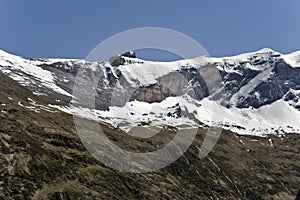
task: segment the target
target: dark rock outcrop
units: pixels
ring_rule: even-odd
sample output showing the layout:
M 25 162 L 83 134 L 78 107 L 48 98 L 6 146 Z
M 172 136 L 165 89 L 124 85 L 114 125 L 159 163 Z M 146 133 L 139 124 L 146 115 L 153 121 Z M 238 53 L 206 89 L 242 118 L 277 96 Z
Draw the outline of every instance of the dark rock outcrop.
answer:
M 124 65 L 126 63 L 126 59 L 125 61 L 124 57 L 132 58 L 136 58 L 136 55 L 134 51 L 130 52 L 126 52 L 119 55 L 114 56 L 110 57 L 109 62 L 112 66 L 117 67 L 121 65 Z
M 121 56 L 112 56 L 111 58 L 110 56 L 109 62 L 111 66 L 117 67 L 121 65 L 124 65 L 125 63 L 125 59 Z

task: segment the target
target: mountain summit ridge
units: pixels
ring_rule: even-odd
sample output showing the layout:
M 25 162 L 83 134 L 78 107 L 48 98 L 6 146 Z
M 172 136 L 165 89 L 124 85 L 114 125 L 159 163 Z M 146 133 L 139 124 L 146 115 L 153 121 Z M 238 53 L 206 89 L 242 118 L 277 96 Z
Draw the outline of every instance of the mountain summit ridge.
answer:
M 262 134 L 274 132 L 295 132 L 300 131 L 298 123 L 300 119 L 300 106 L 299 102 L 300 94 L 300 50 L 290 54 L 281 54 L 269 48 L 265 48 L 257 51 L 228 57 L 218 58 L 204 56 L 191 59 L 168 62 L 147 61 L 131 57 L 124 57 L 120 55 L 126 62 L 113 66 L 108 62 L 90 62 L 80 59 L 28 59 L 13 55 L 0 50 L 0 71 L 29 89 L 36 95 L 47 96 L 57 102 L 65 102 L 51 105 L 65 112 L 96 120 L 102 120 L 124 130 L 128 130 L 142 123 L 150 124 L 154 126 L 169 125 L 176 126 L 184 124 L 190 126 L 199 126 L 199 121 L 207 125 L 219 126 L 244 134 Z M 95 102 L 95 109 L 85 105 L 85 100 L 91 96 L 87 91 L 95 91 L 96 95 Z M 80 71 L 83 75 L 77 84 L 84 86 L 86 90 L 80 90 L 76 97 L 73 93 L 73 87 Z M 96 88 L 90 85 L 91 80 L 98 80 Z M 140 112 L 142 104 L 144 109 L 148 112 Z M 279 115 L 281 109 L 285 114 Z M 72 98 L 77 104 L 71 103 Z M 120 124 L 130 124 L 123 127 Z

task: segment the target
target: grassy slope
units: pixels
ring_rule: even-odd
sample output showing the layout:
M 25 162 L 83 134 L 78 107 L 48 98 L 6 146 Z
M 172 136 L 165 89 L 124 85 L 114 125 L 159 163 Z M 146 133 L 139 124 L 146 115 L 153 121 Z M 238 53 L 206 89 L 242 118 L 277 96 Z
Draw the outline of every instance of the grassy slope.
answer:
M 199 159 L 197 146 L 200 146 L 206 132 L 201 128 L 194 142 L 185 155 L 169 166 L 156 172 L 141 174 L 122 173 L 106 167 L 93 158 L 83 146 L 75 131 L 72 116 L 61 112 L 52 113 L 47 111 L 41 111 L 37 113 L 19 105 L 18 101 L 30 106 L 27 98 L 33 98 L 37 103 L 52 102 L 44 97 L 35 97 L 32 93 L 0 73 L 1 85 L 0 103 L 7 105 L 0 108 L 0 121 L 0 199 L 148 199 L 218 199 L 294 199 L 299 188 L 300 182 L 300 151 L 299 147 L 300 135 L 296 134 L 289 134 L 282 140 L 275 136 L 271 136 L 274 146 L 269 145 L 268 138 L 261 138 L 250 136 L 238 136 L 228 131 L 224 131 L 213 151 L 205 159 Z M 172 134 L 171 132 L 164 132 L 151 141 L 133 139 L 119 131 L 103 125 L 104 132 L 119 146 L 133 151 L 148 151 L 163 145 Z M 246 144 L 241 144 L 240 139 Z M 7 98 L 12 96 L 13 100 Z

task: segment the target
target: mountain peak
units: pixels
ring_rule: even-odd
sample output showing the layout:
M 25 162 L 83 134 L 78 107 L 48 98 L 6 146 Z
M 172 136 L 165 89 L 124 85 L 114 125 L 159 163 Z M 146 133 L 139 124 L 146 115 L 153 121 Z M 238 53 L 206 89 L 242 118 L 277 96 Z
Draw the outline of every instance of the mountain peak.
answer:
M 261 49 L 253 53 L 272 53 L 277 52 L 272 49 L 267 47 L 262 49 Z

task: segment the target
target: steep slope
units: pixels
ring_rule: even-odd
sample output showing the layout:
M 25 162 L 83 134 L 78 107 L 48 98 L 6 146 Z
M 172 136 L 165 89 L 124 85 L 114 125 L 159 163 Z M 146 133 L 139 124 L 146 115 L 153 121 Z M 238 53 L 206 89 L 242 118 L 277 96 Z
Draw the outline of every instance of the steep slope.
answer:
M 123 173 L 106 167 L 91 156 L 82 144 L 75 131 L 72 116 L 48 106 L 51 102 L 47 96 L 37 96 L 27 89 L 0 72 L 0 167 L 0 199 L 160 199 L 290 199 L 294 199 L 299 189 L 300 179 L 299 134 L 287 134 L 281 137 L 270 135 L 265 137 L 245 136 L 237 135 L 229 131 L 224 131 L 213 151 L 205 158 L 199 159 L 199 150 L 206 132 L 203 128 L 198 129 L 198 133 L 193 144 L 182 157 L 167 167 L 155 172 L 141 174 Z M 168 143 L 174 133 L 171 128 L 163 130 L 157 136 L 149 139 L 133 138 L 121 131 L 105 124 L 100 124 L 107 136 L 118 146 L 136 152 L 147 152 L 161 147 Z M 90 120 L 86 120 L 87 125 Z

